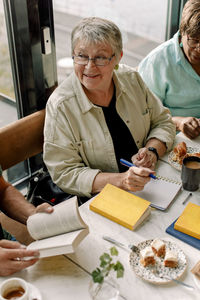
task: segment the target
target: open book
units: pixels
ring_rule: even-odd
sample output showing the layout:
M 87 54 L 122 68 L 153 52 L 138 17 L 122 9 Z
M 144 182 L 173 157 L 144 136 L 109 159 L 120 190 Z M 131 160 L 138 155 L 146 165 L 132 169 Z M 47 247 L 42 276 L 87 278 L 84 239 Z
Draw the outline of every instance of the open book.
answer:
M 27 249 L 40 251 L 40 257 L 52 256 L 74 252 L 76 247 L 89 232 L 88 226 L 84 222 L 80 216 L 78 208 L 77 198 L 76 196 L 54 206 L 54 210 L 52 214 L 42 213 L 38 213 L 33 215 L 28 218 L 27 223 L 27 227 L 30 234 L 35 241 L 28 245 Z
M 132 230 L 136 229 L 147 217 L 150 213 L 150 202 L 121 189 L 111 184 L 107 184 L 102 190 L 91 202 L 89 207 L 93 211 L 100 214 L 105 217 L 119 224 Z

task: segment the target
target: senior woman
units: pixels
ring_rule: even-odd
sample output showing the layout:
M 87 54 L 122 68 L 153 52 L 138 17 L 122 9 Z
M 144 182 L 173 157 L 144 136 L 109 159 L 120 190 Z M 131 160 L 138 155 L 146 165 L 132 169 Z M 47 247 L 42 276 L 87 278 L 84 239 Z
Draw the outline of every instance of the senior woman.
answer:
M 157 47 L 139 64 L 138 71 L 149 88 L 160 98 L 164 105 L 170 109 L 177 130 L 182 132 L 190 139 L 197 137 L 200 133 L 200 50 L 200 0 L 190 0 L 185 3 L 180 24 L 180 30 L 175 34 L 173 38 Z
M 175 134 L 175 127 L 171 120 L 171 116 L 168 111 L 155 96 L 151 93 L 142 80 L 139 74 L 129 67 L 118 64 L 122 56 L 122 40 L 120 31 L 116 25 L 110 21 L 94 17 L 82 20 L 74 29 L 71 36 L 72 52 L 74 63 L 74 71 L 53 93 L 47 103 L 44 133 L 44 160 L 54 182 L 63 190 L 68 193 L 89 197 L 98 192 L 108 183 L 115 185 L 125 190 L 137 191 L 142 189 L 149 180 L 149 174 L 153 173 L 158 157 L 163 155 L 167 149 L 171 148 Z M 138 166 L 127 169 L 119 164 L 120 158 L 131 160 Z

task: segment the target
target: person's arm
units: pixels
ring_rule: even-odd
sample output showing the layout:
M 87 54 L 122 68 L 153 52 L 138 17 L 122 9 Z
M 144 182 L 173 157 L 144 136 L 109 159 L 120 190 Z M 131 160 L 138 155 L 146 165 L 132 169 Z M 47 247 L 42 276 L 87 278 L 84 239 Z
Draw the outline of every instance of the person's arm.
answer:
M 200 135 L 200 119 L 199 119 L 192 117 L 185 117 L 175 116 L 171 118 L 176 126 L 176 130 L 180 131 L 188 137 L 188 138 L 193 139 Z
M 144 148 L 139 149 L 138 153 L 132 157 L 132 161 L 136 166 L 140 167 L 142 166 L 154 170 L 157 162 L 158 158 L 164 155 L 166 151 L 166 144 L 163 142 L 155 138 L 149 139 Z M 154 151 L 150 150 L 148 149 L 154 148 L 157 152 L 157 156 L 156 153 Z
M 0 276 L 8 276 L 12 274 L 30 266 L 37 262 L 39 257 L 39 252 L 34 250 L 26 250 L 24 246 L 17 242 L 10 241 L 6 240 L 0 240 Z M 29 258 L 29 260 L 24 260 L 25 257 Z
M 148 117 L 146 117 L 146 127 L 148 130 L 148 136 L 146 137 L 137 154 L 133 155 L 132 160 L 135 165 L 139 167 L 143 167 L 150 168 L 154 171 L 158 158 L 164 155 L 166 151 L 171 149 L 175 136 L 175 127 L 172 121 L 171 115 L 168 109 L 164 107 L 159 99 L 153 94 L 142 80 L 139 75 L 138 80 L 139 82 L 145 92 L 145 97 L 147 105 L 146 111 L 148 111 Z
M 144 168 L 132 167 L 127 170 L 127 172 L 119 173 L 106 173 L 102 172 L 97 174 L 93 182 L 92 190 L 92 194 L 95 194 L 101 191 L 106 184 L 109 183 L 114 185 L 122 189 L 129 191 L 139 191 L 143 189 L 145 185 L 150 179 L 149 175 L 154 173 L 153 171 L 147 168 Z
M 41 205 L 36 208 L 24 198 L 24 196 L 14 187 L 5 180 L 4 180 L 3 176 L 0 176 L 0 207 L 1 211 L 11 218 L 24 224 L 26 224 L 27 218 L 31 215 L 38 212 L 43 212 L 50 213 L 54 210 L 53 209 L 50 205 L 46 203 Z

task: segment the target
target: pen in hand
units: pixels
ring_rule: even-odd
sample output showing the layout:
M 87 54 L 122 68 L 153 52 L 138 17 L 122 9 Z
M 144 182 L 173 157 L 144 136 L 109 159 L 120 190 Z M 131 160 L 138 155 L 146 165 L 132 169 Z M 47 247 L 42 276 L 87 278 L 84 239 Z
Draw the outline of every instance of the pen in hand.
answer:
M 125 166 L 128 167 L 132 167 L 133 166 L 138 167 L 136 165 L 124 159 L 120 159 L 120 163 Z M 155 175 L 151 174 L 148 174 L 150 175 L 148 176 L 154 179 L 158 179 L 157 178 Z

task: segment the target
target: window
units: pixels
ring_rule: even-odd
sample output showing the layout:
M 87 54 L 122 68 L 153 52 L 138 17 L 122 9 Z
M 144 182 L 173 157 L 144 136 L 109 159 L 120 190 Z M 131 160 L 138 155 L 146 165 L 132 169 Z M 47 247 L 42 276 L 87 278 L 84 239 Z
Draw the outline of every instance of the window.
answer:
M 123 5 L 121 0 L 88 0 L 84 1 L 84 6 L 81 0 L 53 0 L 54 16 L 54 20 L 56 43 L 57 64 L 58 76 L 58 82 L 61 82 L 70 72 L 73 66 L 71 58 L 71 46 L 70 37 L 71 31 L 78 21 L 84 17 L 95 16 L 109 19 L 116 23 L 122 32 L 123 37 L 124 55 L 121 62 L 131 66 L 136 67 L 143 58 L 154 48 L 165 40 L 165 36 L 167 17 L 167 10 L 168 0 L 159 1 L 161 0 L 126 0 Z
M 57 84 L 56 65 L 54 61 L 55 59 L 54 33 L 53 31 L 52 4 L 51 0 L 45 0 L 41 1 L 33 0 L 4 0 L 4 6 L 8 40 L 15 95 L 16 100 L 17 114 L 19 117 L 23 117 L 32 113 L 45 107 L 46 102 L 50 92 L 54 89 Z M 8 179 L 12 182 L 20 181 L 31 176 L 42 164 L 42 159 L 40 154 L 8 170 Z M 47 55 L 42 49 L 43 33 L 43 28 L 50 28 L 52 49 L 51 53 Z M 1 10 L 3 8 L 1 4 Z

